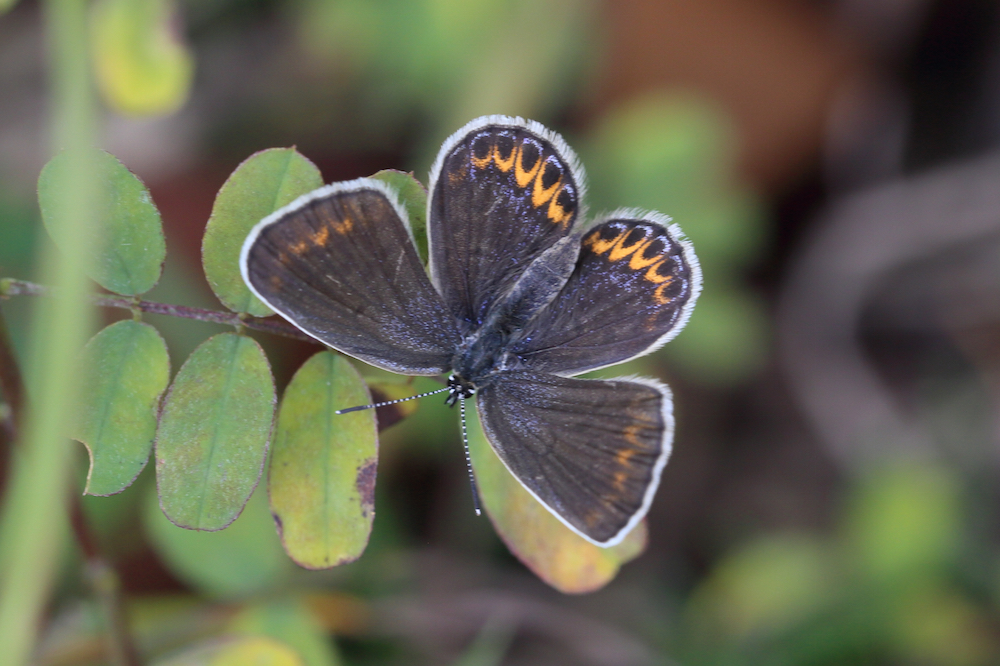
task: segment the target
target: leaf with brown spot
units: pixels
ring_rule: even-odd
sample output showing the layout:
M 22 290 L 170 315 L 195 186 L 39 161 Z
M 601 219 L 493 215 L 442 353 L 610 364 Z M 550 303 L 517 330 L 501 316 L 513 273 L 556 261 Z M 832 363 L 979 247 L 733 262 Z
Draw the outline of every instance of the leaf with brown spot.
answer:
M 313 569 L 329 568 L 357 559 L 366 547 L 374 515 L 374 492 L 377 462 L 377 436 L 375 415 L 372 409 L 337 415 L 335 410 L 371 403 L 370 395 L 361 377 L 346 359 L 330 350 L 314 354 L 296 373 L 285 392 L 280 407 L 268 483 L 272 512 L 279 527 L 284 547 L 291 558 L 302 567 Z

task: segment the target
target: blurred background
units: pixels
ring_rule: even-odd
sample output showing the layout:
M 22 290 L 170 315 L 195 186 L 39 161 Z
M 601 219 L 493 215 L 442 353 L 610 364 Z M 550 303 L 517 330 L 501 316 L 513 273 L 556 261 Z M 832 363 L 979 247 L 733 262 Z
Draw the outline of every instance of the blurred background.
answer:
M 567 597 L 548 588 L 509 554 L 488 523 L 472 512 L 455 414 L 433 399 L 383 434 L 373 537 L 361 561 L 323 573 L 299 570 L 283 555 L 260 491 L 233 527 L 217 534 L 189 533 L 169 525 L 157 510 L 151 468 L 122 495 L 84 500 L 128 594 L 142 645 L 163 649 L 220 628 L 283 622 L 314 637 L 316 664 L 766 664 L 770 665 L 899 664 L 962 666 L 1000 663 L 1000 166 L 1000 5 L 984 0 L 187 0 L 155 5 L 172 11 L 159 37 L 187 51 L 194 77 L 155 109 L 142 108 L 116 73 L 103 73 L 102 143 L 147 184 L 164 217 L 169 252 L 163 280 L 148 299 L 218 309 L 200 268 L 200 242 L 215 194 L 233 168 L 257 149 L 292 145 L 318 165 L 329 183 L 396 167 L 424 180 L 441 141 L 481 114 L 522 115 L 553 127 L 580 155 L 589 175 L 591 211 L 639 206 L 671 215 L 692 240 L 704 268 L 705 291 L 685 332 L 656 354 L 603 373 L 656 375 L 673 387 L 678 424 L 675 450 L 649 515 L 649 548 L 598 593 Z M 0 274 L 30 280 L 42 234 L 35 192 L 36 175 L 49 156 L 45 46 L 40 5 L 22 0 L 0 23 Z M 38 664 L 102 664 L 98 614 L 79 573 L 79 555 L 68 545 L 62 576 L 47 616 Z M 199 343 L 223 327 L 149 315 L 169 344 L 174 371 Z M 261 335 L 281 388 L 315 347 Z M 16 344 L 22 349 L 31 302 L 23 298 L 3 303 Z

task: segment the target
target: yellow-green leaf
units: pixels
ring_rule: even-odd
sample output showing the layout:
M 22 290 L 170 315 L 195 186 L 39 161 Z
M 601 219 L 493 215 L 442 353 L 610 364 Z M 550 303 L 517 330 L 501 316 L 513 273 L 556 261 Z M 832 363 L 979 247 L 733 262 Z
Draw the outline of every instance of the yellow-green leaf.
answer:
M 474 410 L 469 410 L 469 444 L 475 476 L 482 504 L 500 536 L 514 555 L 546 583 L 565 593 L 582 593 L 597 590 L 612 580 L 622 564 L 632 559 L 644 550 L 646 542 L 645 522 L 640 523 L 619 545 L 609 548 L 601 548 L 587 541 L 569 529 L 528 493 L 506 468 L 489 445 Z
M 179 654 L 154 662 L 153 666 L 307 666 L 300 656 L 291 648 L 271 638 L 252 636 L 228 639 L 216 639 L 185 650 Z
M 329 637 L 313 614 L 301 598 L 284 598 L 257 603 L 244 608 L 231 620 L 227 628 L 229 633 L 266 636 L 280 641 L 295 649 L 302 658 L 305 666 L 338 666 L 341 662 Z
M 172 524 L 164 515 L 160 509 L 155 489 L 150 487 L 142 512 L 144 531 L 160 558 L 175 576 L 203 594 L 216 598 L 227 599 L 243 598 L 280 587 L 294 568 L 281 547 L 268 507 L 265 489 L 261 486 L 251 498 L 237 520 L 224 530 L 211 532 L 183 529 Z
M 143 183 L 112 155 L 95 149 L 81 156 L 99 176 L 100 188 L 98 199 L 96 234 L 98 253 L 87 274 L 106 289 L 124 295 L 139 295 L 151 289 L 159 279 L 166 250 L 160 215 Z M 61 220 L 76 220 L 72 211 L 62 211 L 72 160 L 66 151 L 52 158 L 41 171 L 38 183 L 39 204 L 46 229 L 58 247 L 68 252 L 69 238 L 76 238 L 62 227 Z
M 426 263 L 428 259 L 427 246 L 426 220 L 427 208 L 427 192 L 423 185 L 410 173 L 390 169 L 379 171 L 370 177 L 385 182 L 397 192 L 400 202 L 407 212 L 409 224 L 418 253 L 422 261 Z
M 202 530 L 222 530 L 237 517 L 256 486 L 265 458 L 272 425 L 275 397 L 273 380 L 263 349 L 251 338 L 231 333 L 223 333 L 212 337 L 196 349 L 181 368 L 166 397 L 156 440 L 156 467 L 161 506 L 166 516 L 178 526 Z
M 99 88 L 109 106 L 122 113 L 141 116 L 167 114 L 179 108 L 188 98 L 194 71 L 194 60 L 179 34 L 176 3 L 171 0 L 97 0 L 92 8 L 91 37 L 94 67 Z
M 206 277 L 215 294 L 226 307 L 236 312 L 245 312 L 255 316 L 266 316 L 274 313 L 251 293 L 243 281 L 238 262 L 243 243 L 251 229 L 269 214 L 322 185 L 322 177 L 315 165 L 292 148 L 275 148 L 258 152 L 247 159 L 232 173 L 217 195 L 205 233 L 202 248 L 202 259 Z
M 84 493 L 104 496 L 121 492 L 133 482 L 148 460 L 156 432 L 156 417 L 160 397 L 167 387 L 170 372 L 167 348 L 159 333 L 150 325 L 127 319 L 108 326 L 88 342 L 84 350 L 86 374 L 73 436 L 87 447 L 91 462 Z
M 374 515 L 374 491 L 377 462 L 377 436 L 374 412 L 370 409 L 337 416 L 336 410 L 370 403 L 370 396 L 364 382 L 350 363 L 340 355 L 326 350 L 313 356 L 299 369 L 286 389 L 280 409 L 269 473 L 269 491 L 271 507 L 287 553 L 297 564 L 310 569 L 328 568 L 358 559 L 367 544 Z

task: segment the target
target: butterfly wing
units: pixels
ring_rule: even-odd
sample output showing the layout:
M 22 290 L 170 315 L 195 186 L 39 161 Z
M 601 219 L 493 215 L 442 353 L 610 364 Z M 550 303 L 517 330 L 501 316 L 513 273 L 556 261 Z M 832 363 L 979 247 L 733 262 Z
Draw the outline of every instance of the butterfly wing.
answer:
M 700 268 L 692 247 L 666 218 L 657 214 L 642 215 L 631 211 L 620 211 L 592 227 L 584 234 L 575 269 L 557 296 L 525 325 L 511 349 L 530 369 L 569 376 L 626 361 L 654 350 L 679 333 L 687 321 L 701 288 Z
M 525 371 L 502 372 L 478 392 L 477 400 L 484 431 L 498 456 L 524 487 L 571 529 L 593 543 L 604 547 L 617 544 L 645 516 L 659 482 L 660 474 L 670 452 L 673 434 L 672 402 L 668 388 L 651 380 L 583 380 Z
M 583 186 L 583 173 L 574 154 L 559 137 L 537 123 L 499 116 L 489 116 L 472 121 L 445 142 L 431 171 L 428 226 L 431 277 L 451 312 L 463 325 L 465 334 L 482 326 L 492 305 L 505 294 L 533 259 L 569 233 L 576 219 Z
M 249 234 L 241 255 L 241 272 L 251 290 L 280 315 L 317 340 L 368 363 L 394 372 L 416 375 L 435 375 L 447 371 L 460 339 L 455 321 L 431 284 L 416 253 L 407 225 L 407 217 L 392 191 L 379 181 L 361 179 L 322 187 L 262 220 Z

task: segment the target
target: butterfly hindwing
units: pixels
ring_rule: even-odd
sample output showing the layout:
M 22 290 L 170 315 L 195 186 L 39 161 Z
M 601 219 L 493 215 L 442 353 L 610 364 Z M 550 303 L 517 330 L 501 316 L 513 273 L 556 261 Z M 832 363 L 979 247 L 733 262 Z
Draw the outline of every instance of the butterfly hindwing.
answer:
M 473 121 L 446 141 L 431 172 L 428 224 L 431 276 L 450 310 L 469 332 L 483 325 L 491 306 L 507 292 L 531 261 L 572 230 L 580 205 L 583 174 L 574 155 L 561 139 L 538 124 L 512 118 L 490 116 Z
M 263 220 L 249 235 L 240 258 L 244 279 L 258 297 L 294 325 L 325 344 L 371 364 L 395 372 L 416 375 L 431 375 L 446 372 L 459 341 L 457 326 L 428 279 L 408 232 L 405 214 L 395 200 L 395 195 L 382 183 L 368 178 L 327 186 L 301 198 Z
M 477 403 L 485 432 L 494 450 L 517 479 L 568 527 L 597 545 L 609 546 L 619 542 L 646 513 L 670 451 L 673 432 L 672 402 L 667 388 L 650 380 L 584 380 L 524 371 L 502 372 L 478 392 Z
M 575 269 L 557 296 L 525 325 L 511 349 L 532 370 L 571 375 L 623 362 L 654 350 L 677 334 L 685 324 L 701 288 L 700 268 L 690 245 L 668 221 L 655 213 L 642 216 L 625 211 L 591 227 L 583 235 Z

